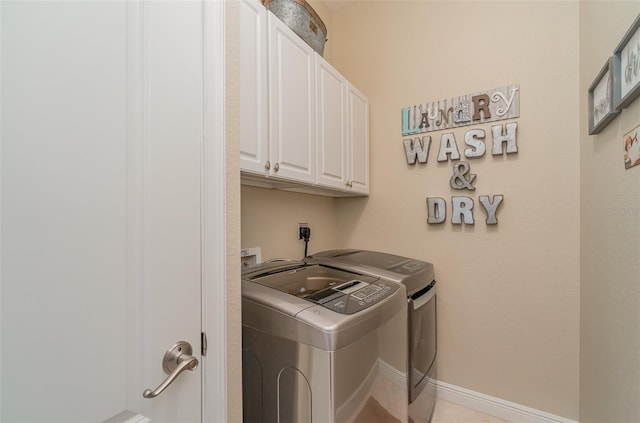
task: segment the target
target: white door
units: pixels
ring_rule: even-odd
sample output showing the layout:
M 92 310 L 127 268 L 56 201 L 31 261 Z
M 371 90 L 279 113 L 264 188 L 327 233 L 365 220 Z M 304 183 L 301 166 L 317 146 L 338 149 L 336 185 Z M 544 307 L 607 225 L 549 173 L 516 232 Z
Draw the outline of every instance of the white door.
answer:
M 202 406 L 204 372 L 209 373 L 201 353 L 203 266 L 203 223 L 207 221 L 205 182 L 216 170 L 207 166 L 207 127 L 211 119 L 205 113 L 207 43 L 203 2 L 98 2 L 94 1 L 48 2 L 1 1 L 0 5 L 1 33 L 1 127 L 0 150 L 1 192 L 0 367 L 0 422 L 101 422 L 127 409 L 158 422 L 197 422 L 205 419 L 207 407 Z M 154 400 L 141 396 L 146 388 L 153 390 L 168 376 L 162 369 L 163 354 L 178 340 L 190 343 L 199 367 L 185 371 Z

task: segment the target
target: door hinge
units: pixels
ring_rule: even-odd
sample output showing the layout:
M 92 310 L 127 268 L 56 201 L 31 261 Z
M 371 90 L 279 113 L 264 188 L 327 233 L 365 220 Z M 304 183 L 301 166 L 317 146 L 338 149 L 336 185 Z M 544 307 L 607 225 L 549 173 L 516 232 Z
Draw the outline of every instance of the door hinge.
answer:
M 206 333 L 202 332 L 201 333 L 201 354 L 202 356 L 206 356 L 207 350 L 207 340 Z

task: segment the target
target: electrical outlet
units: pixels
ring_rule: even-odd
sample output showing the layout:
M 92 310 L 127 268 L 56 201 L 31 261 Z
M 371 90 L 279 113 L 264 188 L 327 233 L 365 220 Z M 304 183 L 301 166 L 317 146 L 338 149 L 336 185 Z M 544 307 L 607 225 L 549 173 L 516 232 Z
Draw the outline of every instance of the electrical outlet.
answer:
M 298 223 L 298 228 L 297 233 L 298 235 L 298 239 L 303 239 L 302 233 L 301 229 L 304 228 L 309 228 L 309 224 L 307 223 Z

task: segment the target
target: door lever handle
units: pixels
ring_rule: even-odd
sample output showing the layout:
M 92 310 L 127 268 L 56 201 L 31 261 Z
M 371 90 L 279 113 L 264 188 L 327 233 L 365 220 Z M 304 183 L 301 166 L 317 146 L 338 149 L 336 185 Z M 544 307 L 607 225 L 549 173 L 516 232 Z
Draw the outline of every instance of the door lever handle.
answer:
M 192 356 L 192 347 L 187 341 L 179 341 L 172 346 L 165 354 L 163 360 L 163 369 L 169 376 L 154 390 L 146 389 L 143 393 L 143 397 L 148 399 L 155 398 L 165 390 L 183 371 L 188 370 L 192 371 L 196 369 L 198 365 L 198 359 Z

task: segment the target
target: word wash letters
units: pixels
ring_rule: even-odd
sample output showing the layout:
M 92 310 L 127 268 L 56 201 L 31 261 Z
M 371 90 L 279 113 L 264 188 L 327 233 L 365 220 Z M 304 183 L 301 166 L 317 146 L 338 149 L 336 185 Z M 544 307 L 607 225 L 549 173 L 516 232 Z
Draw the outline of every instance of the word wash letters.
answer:
M 517 122 L 491 126 L 492 140 L 492 145 L 491 149 L 492 155 L 503 155 L 505 150 L 507 154 L 517 153 Z M 431 144 L 431 136 L 428 135 L 421 138 L 417 137 L 403 140 L 408 165 L 409 164 L 415 164 L 416 160 L 420 163 L 427 163 Z M 476 158 L 484 156 L 486 149 L 485 141 L 486 135 L 484 129 L 469 129 L 464 136 L 464 143 L 469 147 L 464 150 L 464 156 L 467 158 Z M 443 133 L 440 138 L 439 148 L 437 157 L 437 161 L 442 162 L 449 160 L 460 160 L 460 154 L 455 137 L 454 133 Z

